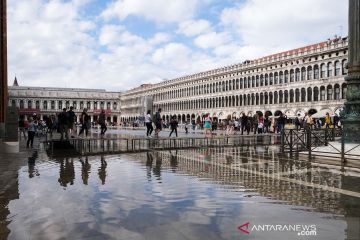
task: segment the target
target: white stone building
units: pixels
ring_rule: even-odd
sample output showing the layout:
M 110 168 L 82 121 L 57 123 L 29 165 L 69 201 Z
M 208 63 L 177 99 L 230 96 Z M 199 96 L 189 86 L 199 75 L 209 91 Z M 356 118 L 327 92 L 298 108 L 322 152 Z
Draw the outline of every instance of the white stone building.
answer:
M 74 111 L 79 119 L 81 113 L 84 108 L 87 108 L 92 122 L 96 121 L 101 109 L 105 109 L 107 116 L 107 122 L 118 123 L 120 119 L 120 92 L 110 92 L 100 89 L 59 88 L 39 87 L 26 87 L 18 86 L 16 78 L 13 86 L 9 86 L 9 106 L 17 106 L 20 115 L 24 115 L 26 117 L 35 113 L 42 119 L 45 116 L 55 115 L 60 112 L 65 108 L 69 109 L 71 105 L 74 107 Z
M 264 57 L 258 59 L 178 78 L 151 85 L 144 85 L 121 94 L 121 121 L 132 121 L 143 115 L 142 99 L 146 96 L 153 97 L 153 111 L 161 107 L 164 120 L 175 114 L 181 122 L 197 119 L 209 113 L 212 117 L 222 119 L 231 116 L 239 116 L 243 113 L 251 115 L 258 111 L 266 115 L 277 115 L 281 112 L 290 117 L 298 114 L 302 115 L 310 110 L 314 112 L 328 112 L 332 114 L 338 113 L 344 105 L 346 93 L 346 84 L 343 77 L 348 73 L 346 67 L 348 55 L 348 38 L 336 38 L 324 42 Z
M 92 121 L 96 121 L 100 109 L 104 108 L 108 114 L 108 121 L 115 122 L 126 122 L 133 121 L 143 116 L 150 99 L 153 105 L 153 111 L 161 107 L 164 120 L 175 114 L 181 122 L 202 118 L 206 114 L 210 114 L 214 118 L 223 119 L 229 116 L 238 117 L 243 113 L 251 115 L 258 111 L 266 115 L 277 115 L 281 112 L 290 117 L 298 114 L 302 115 L 310 110 L 314 112 L 328 112 L 332 114 L 339 113 L 345 103 L 346 87 L 344 77 L 347 73 L 348 42 L 347 38 L 336 38 L 324 42 L 288 51 L 233 65 L 185 76 L 155 84 L 145 84 L 123 93 L 117 92 L 109 92 L 99 89 L 25 87 L 15 86 L 9 87 L 9 105 L 17 106 L 21 115 L 36 113 L 41 117 L 45 115 L 55 114 L 65 107 L 74 106 L 76 114 L 80 114 L 83 108 L 88 108 Z

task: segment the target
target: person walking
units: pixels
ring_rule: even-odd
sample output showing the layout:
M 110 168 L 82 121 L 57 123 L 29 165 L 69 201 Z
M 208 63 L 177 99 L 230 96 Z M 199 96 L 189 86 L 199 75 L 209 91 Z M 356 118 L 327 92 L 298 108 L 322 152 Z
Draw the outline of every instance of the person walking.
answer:
M 204 120 L 204 124 L 203 129 L 204 127 L 204 133 L 206 137 L 209 133 L 210 136 L 212 136 L 212 123 L 210 118 L 210 114 L 207 114 Z
M 58 116 L 60 134 L 61 134 L 60 140 L 62 141 L 64 138 L 64 133 L 67 141 L 69 138 L 68 132 L 68 128 L 69 122 L 68 124 L 69 119 L 68 115 L 66 111 L 66 108 L 63 108 L 63 110 Z
M 73 106 L 71 106 L 69 111 L 67 112 L 68 122 L 68 127 L 69 135 L 72 137 L 70 138 L 74 138 L 74 131 L 76 134 L 76 130 L 74 129 L 75 125 L 76 116 L 73 110 Z
M 162 129 L 162 125 L 161 112 L 161 108 L 159 108 L 155 115 L 155 124 L 156 128 L 155 132 L 155 136 L 158 137 L 160 132 Z
M 177 130 L 178 125 L 178 121 L 176 120 L 176 116 L 174 115 L 171 120 L 170 123 L 171 133 L 170 131 L 169 137 L 171 137 L 172 133 L 175 132 L 176 137 L 178 137 Z
M 145 118 L 145 124 L 147 128 L 146 136 L 148 137 L 152 137 L 151 136 L 153 130 L 152 121 L 151 110 L 148 110 L 146 115 Z
M 106 121 L 106 117 L 105 110 L 103 109 L 101 109 L 101 112 L 99 116 L 99 122 L 101 130 L 100 134 L 101 136 L 102 138 L 107 130 Z
M 245 114 L 244 112 L 241 118 L 241 135 L 243 135 L 244 130 L 247 131 L 248 125 L 248 118 Z
M 278 125 L 277 130 L 277 132 L 280 133 L 284 130 L 286 119 L 282 113 L 281 113 L 277 121 L 277 127 Z
M 85 135 L 87 138 L 90 123 L 89 122 L 90 118 L 88 114 L 87 115 L 87 110 L 88 109 L 84 108 L 82 113 L 81 116 L 80 120 L 82 125 L 79 133 L 79 137 L 85 130 Z
M 264 120 L 263 116 L 259 116 L 258 120 L 257 129 L 257 133 L 260 134 L 264 133 L 265 132 L 264 127 Z
M 188 134 L 188 123 L 189 122 L 185 121 L 184 130 L 185 128 L 185 133 Z
M 28 149 L 30 145 L 31 147 L 32 149 L 33 147 L 33 143 L 35 135 L 36 130 L 36 126 L 37 127 L 35 122 L 34 122 L 32 117 L 29 118 L 28 134 L 28 138 L 26 146 Z
M 252 127 L 253 125 L 253 130 L 254 134 L 258 133 L 259 116 L 259 114 L 257 113 L 255 113 L 253 117 L 253 122 Z
M 264 120 L 264 133 L 269 133 L 270 131 L 271 121 L 270 121 L 268 116 L 266 116 Z

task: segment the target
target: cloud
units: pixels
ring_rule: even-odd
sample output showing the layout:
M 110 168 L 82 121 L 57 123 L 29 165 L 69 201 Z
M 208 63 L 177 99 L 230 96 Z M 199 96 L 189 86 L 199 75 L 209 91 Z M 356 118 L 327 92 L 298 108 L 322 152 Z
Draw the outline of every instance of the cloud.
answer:
M 304 0 L 300 1 L 296 0 L 289 0 L 285 2 L 281 0 L 249 0 L 236 7 L 226 8 L 222 11 L 220 19 L 223 26 L 230 31 L 234 32 L 242 45 L 247 46 L 254 46 L 263 49 L 267 52 L 272 52 L 301 46 L 314 43 L 325 40 L 335 34 L 340 34 L 341 25 L 343 29 L 342 34 L 346 35 L 347 29 L 347 4 L 342 0 Z
M 178 32 L 183 34 L 189 37 L 193 37 L 211 31 L 212 28 L 210 22 L 206 20 L 202 19 L 198 20 L 191 20 L 183 22 L 180 23 L 179 26 Z
M 219 33 L 215 32 L 211 32 L 198 36 L 194 41 L 195 45 L 196 45 L 201 48 L 206 49 L 211 48 L 215 48 L 218 46 L 223 45 L 231 41 L 231 39 L 230 35 L 224 32 Z
M 102 13 L 102 17 L 106 19 L 117 18 L 123 20 L 132 15 L 135 16 L 140 16 L 148 20 L 153 21 L 159 23 L 176 23 L 193 18 L 195 14 L 198 0 L 173 0 L 169 1 L 165 0 L 154 0 L 150 1 L 136 0 L 117 0 L 109 5 Z
M 226 65 L 240 62 L 273 53 L 322 41 L 339 32 L 339 26 L 343 26 L 343 36 L 347 31 L 347 4 L 342 0 L 294 1 L 266 0 L 248 0 L 241 3 L 230 1 L 220 4 L 212 0 L 176 0 L 172 1 L 158 0 L 149 1 L 131 0 L 117 0 L 111 2 L 104 7 L 96 1 L 88 0 L 17 0 L 8 2 L 8 46 L 9 84 L 11 84 L 16 72 L 20 85 L 39 86 L 102 88 L 110 90 L 126 90 L 147 83 L 157 82 Z M 152 21 L 156 23 L 153 29 L 136 29 L 130 23 L 135 15 L 135 25 Z M 86 15 L 88 9 L 98 9 L 90 15 Z M 215 6 L 217 11 L 209 11 Z

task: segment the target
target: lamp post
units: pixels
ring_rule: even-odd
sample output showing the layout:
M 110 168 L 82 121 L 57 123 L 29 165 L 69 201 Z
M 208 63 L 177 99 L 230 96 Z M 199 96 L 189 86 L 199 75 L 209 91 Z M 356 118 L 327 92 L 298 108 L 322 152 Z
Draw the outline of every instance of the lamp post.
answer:
M 345 141 L 348 142 L 360 143 L 360 75 L 360 0 L 349 0 L 349 49 L 348 72 L 348 76 L 344 79 L 347 83 L 347 88 L 345 108 L 342 117 L 343 117 L 344 133 Z
M 1 14 L 0 27 L 1 31 L 0 48 L 0 72 L 1 70 L 0 77 L 0 139 L 4 138 L 5 132 L 5 121 L 7 106 L 8 105 L 7 98 L 8 93 L 7 82 L 7 32 L 6 9 L 6 0 L 0 0 L 0 8 Z

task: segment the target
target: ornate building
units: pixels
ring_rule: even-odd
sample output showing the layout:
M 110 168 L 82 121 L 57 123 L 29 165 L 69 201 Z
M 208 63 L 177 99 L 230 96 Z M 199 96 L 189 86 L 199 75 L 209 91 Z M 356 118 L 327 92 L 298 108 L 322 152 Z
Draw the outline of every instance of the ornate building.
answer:
M 93 89 L 26 87 L 17 86 L 17 80 L 9 90 L 9 105 L 18 106 L 20 114 L 28 114 L 37 113 L 41 116 L 57 113 L 64 107 L 74 106 L 77 113 L 81 112 L 83 108 L 88 108 L 93 122 L 95 121 L 101 108 L 105 109 L 109 116 L 107 121 L 116 122 L 133 121 L 143 116 L 145 111 L 150 107 L 154 111 L 159 108 L 163 110 L 162 114 L 164 119 L 168 119 L 175 114 L 181 122 L 202 118 L 206 114 L 210 114 L 212 118 L 224 119 L 229 116 L 238 117 L 243 113 L 250 115 L 260 112 L 266 115 L 275 116 L 282 112 L 290 118 L 310 112 L 328 112 L 332 114 L 338 114 L 344 105 L 346 94 L 346 84 L 343 77 L 347 74 L 348 38 L 336 38 L 324 42 L 292 50 L 229 66 L 161 82 L 157 84 L 145 84 L 124 93 Z
M 45 116 L 56 114 L 62 111 L 63 107 L 69 109 L 70 105 L 74 107 L 74 111 L 77 115 L 79 121 L 80 114 L 84 108 L 87 108 L 92 121 L 96 121 L 101 109 L 105 109 L 107 116 L 107 121 L 117 123 L 120 118 L 120 92 L 109 92 L 99 89 L 89 89 L 67 88 L 32 87 L 22 87 L 18 85 L 16 77 L 13 86 L 9 88 L 9 106 L 16 106 L 19 110 L 19 115 L 27 116 L 36 113 L 41 119 Z
M 229 66 L 178 78 L 151 85 L 144 85 L 121 94 L 121 121 L 132 121 L 144 114 L 143 99 L 151 97 L 153 101 L 153 109 L 162 108 L 164 120 L 175 114 L 181 122 L 199 118 L 208 113 L 213 117 L 221 119 L 230 115 L 234 117 L 239 116 L 243 113 L 251 115 L 259 111 L 266 115 L 277 115 L 281 112 L 292 118 L 298 114 L 302 115 L 309 111 L 316 112 L 328 112 L 336 115 L 343 107 L 346 94 L 346 84 L 343 77 L 348 74 L 346 67 L 348 55 L 348 39 L 337 37 L 335 39 L 296 49 Z

